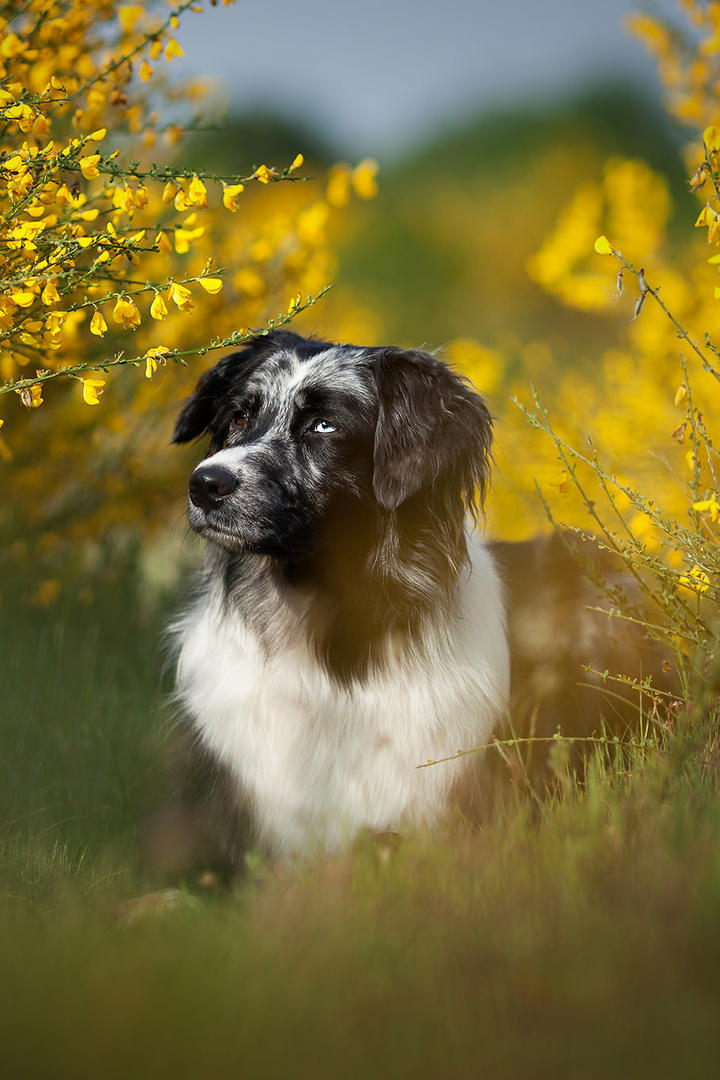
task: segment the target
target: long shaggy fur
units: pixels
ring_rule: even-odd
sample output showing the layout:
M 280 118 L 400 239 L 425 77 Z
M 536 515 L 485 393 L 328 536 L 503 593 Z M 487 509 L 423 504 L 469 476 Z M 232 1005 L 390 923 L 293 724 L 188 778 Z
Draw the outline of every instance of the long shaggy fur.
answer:
M 456 762 L 418 770 L 417 765 L 487 741 L 507 705 L 509 667 L 501 590 L 491 554 L 471 528 L 488 487 L 492 423 L 484 402 L 470 384 L 428 353 L 392 348 L 369 349 L 305 339 L 283 331 L 260 337 L 207 372 L 178 418 L 174 439 L 181 443 L 210 432 L 209 452 L 190 478 L 189 524 L 208 540 L 205 565 L 192 603 L 177 624 L 177 696 L 188 722 L 191 744 L 211 770 L 210 788 L 223 811 L 203 816 L 218 852 L 236 862 L 248 842 L 277 855 L 336 849 L 363 828 L 392 832 L 412 823 L 434 822 L 445 813 L 464 764 Z

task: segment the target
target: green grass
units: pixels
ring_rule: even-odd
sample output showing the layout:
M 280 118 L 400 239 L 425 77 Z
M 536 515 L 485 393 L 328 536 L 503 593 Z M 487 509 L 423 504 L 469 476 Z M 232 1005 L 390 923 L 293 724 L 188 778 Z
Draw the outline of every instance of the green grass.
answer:
M 186 893 L 171 911 L 126 924 L 126 901 L 160 885 L 139 873 L 137 831 L 146 813 L 163 800 L 165 782 L 159 610 L 139 614 L 128 581 L 86 607 L 66 603 L 43 611 L 15 602 L 3 587 L 0 646 L 0 1044 L 7 1075 L 57 1077 L 489 1077 L 706 1077 L 716 1074 L 720 1038 L 720 793 L 708 724 L 673 740 L 666 754 L 641 773 L 617 778 L 598 762 L 584 790 L 572 790 L 534 812 L 521 798 L 479 830 L 448 829 L 438 836 L 409 835 L 386 863 L 371 846 L 320 864 L 257 869 L 253 880 L 229 894 Z
M 134 870 L 138 825 L 163 794 L 162 729 L 168 718 L 163 711 L 161 612 L 141 612 L 134 601 L 132 578 L 99 588 L 91 605 L 84 606 L 69 598 L 46 609 L 29 606 L 22 593 L 4 586 L 0 608 L 0 848 L 3 860 L 3 881 L 12 894 L 41 902 L 61 883 L 77 882 L 81 890 L 96 888 L 110 876 L 126 877 Z

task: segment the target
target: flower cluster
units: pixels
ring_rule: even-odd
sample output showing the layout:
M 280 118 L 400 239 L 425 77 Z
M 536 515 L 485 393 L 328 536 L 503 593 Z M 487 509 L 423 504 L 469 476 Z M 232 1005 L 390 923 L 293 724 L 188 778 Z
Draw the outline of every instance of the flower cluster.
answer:
M 304 160 L 300 153 L 282 167 L 250 163 L 242 173 L 225 175 L 182 166 L 179 147 L 202 89 L 186 80 L 173 82 L 171 69 L 184 55 L 175 35 L 180 19 L 200 17 L 197 0 L 174 0 L 169 6 L 153 0 L 119 6 L 110 0 L 30 0 L 22 5 L 5 5 L 0 16 L 0 118 L 4 134 L 0 158 L 0 418 L 0 465 L 5 462 L 3 485 L 9 496 L 2 516 L 38 520 L 49 536 L 48 501 L 34 496 L 52 490 L 53 520 L 71 521 L 71 541 L 110 526 L 152 528 L 154 509 L 124 490 L 116 500 L 107 498 L 120 464 L 132 475 L 135 455 L 159 462 L 155 480 L 167 463 L 157 424 L 148 410 L 183 398 L 209 349 L 237 347 L 253 333 L 294 319 L 326 289 L 335 266 L 327 235 L 333 218 L 353 194 L 362 200 L 375 195 L 375 163 L 334 167 L 324 192 L 302 178 Z M 104 464 L 80 493 L 74 479 L 81 470 L 67 467 L 89 436 Z M 167 362 L 180 365 L 173 380 L 156 381 Z M 35 450 L 41 429 L 44 449 L 42 466 Z M 129 366 L 139 369 L 144 378 L 118 371 Z
M 711 435 L 720 423 L 720 353 L 708 330 L 716 326 L 720 288 L 720 100 L 716 58 L 720 50 L 720 3 L 684 3 L 691 20 L 687 34 L 643 15 L 631 21 L 658 56 L 672 111 L 696 132 L 685 151 L 688 188 L 703 203 L 695 217 L 689 217 L 684 245 L 670 244 L 666 229 L 673 209 L 667 182 L 639 160 L 608 160 L 601 180 L 580 186 L 528 265 L 530 276 L 564 305 L 614 321 L 616 338 L 588 364 L 581 361 L 544 382 L 547 389 L 525 411 L 532 425 L 550 437 L 536 473 L 551 517 L 580 532 L 591 532 L 624 560 L 649 605 L 641 610 L 608 585 L 611 608 L 643 623 L 683 653 L 694 645 L 705 658 L 714 644 L 714 608 L 720 599 L 720 456 Z
M 0 161 L 0 395 L 14 389 L 25 406 L 40 406 L 44 382 L 61 374 L 78 378 L 86 404 L 96 404 L 102 381 L 94 379 L 91 393 L 84 373 L 113 363 L 82 337 L 137 330 L 145 317 L 165 318 L 169 304 L 188 314 L 197 295 L 218 293 L 224 284 L 210 257 L 197 269 L 180 260 L 212 227 L 207 210 L 213 197 L 232 214 L 246 185 L 288 179 L 302 164 L 301 154 L 280 173 L 262 164 L 243 177 L 217 177 L 128 158 L 131 147 L 146 158 L 162 136 L 177 141 L 178 129 L 165 129 L 148 85 L 158 67 L 184 55 L 172 34 L 191 3 L 179 1 L 168 14 L 154 3 L 121 6 L 102 0 L 78 4 L 60 0 L 33 0 L 8 17 L 0 17 L 0 116 L 5 130 Z

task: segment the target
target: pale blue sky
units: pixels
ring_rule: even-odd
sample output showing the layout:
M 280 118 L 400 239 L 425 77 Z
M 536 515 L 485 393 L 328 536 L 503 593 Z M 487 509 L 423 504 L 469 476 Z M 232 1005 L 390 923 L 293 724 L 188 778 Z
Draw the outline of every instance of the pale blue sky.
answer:
M 355 4 L 332 0 L 241 0 L 232 6 L 208 7 L 201 16 L 188 13 L 178 36 L 186 52 L 181 72 L 214 77 L 229 105 L 241 110 L 260 104 L 271 105 L 318 128 L 346 154 L 386 156 L 402 150 L 429 132 L 479 109 L 563 92 L 589 79 L 611 76 L 630 77 L 654 87 L 654 67 L 641 45 L 622 30 L 623 16 L 639 7 L 672 14 L 678 9 L 675 0 L 661 0 L 643 5 L 627 0 L 367 0 Z

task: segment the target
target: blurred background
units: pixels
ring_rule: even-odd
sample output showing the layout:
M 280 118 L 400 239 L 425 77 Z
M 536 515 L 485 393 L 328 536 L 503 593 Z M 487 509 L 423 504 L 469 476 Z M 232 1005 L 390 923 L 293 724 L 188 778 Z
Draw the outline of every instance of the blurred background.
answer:
M 622 31 L 625 15 L 642 9 L 665 16 L 678 14 L 673 0 L 633 5 L 624 0 L 609 0 L 601 5 L 563 0 L 548 0 L 540 6 L 530 0 L 515 0 L 501 5 L 481 0 L 450 0 L 441 6 L 428 0 L 367 0 L 361 11 L 326 0 L 308 0 L 297 10 L 283 0 L 270 0 L 254 11 L 241 4 L 225 9 L 219 6 L 179 34 L 186 53 L 185 68 L 191 75 L 213 78 L 231 113 L 273 113 L 300 132 L 316 136 L 332 158 L 374 156 L 385 165 L 441 143 L 449 128 L 482 145 L 476 121 L 512 106 L 542 112 L 597 85 L 615 84 L 656 101 L 659 87 L 655 66 L 641 45 Z

